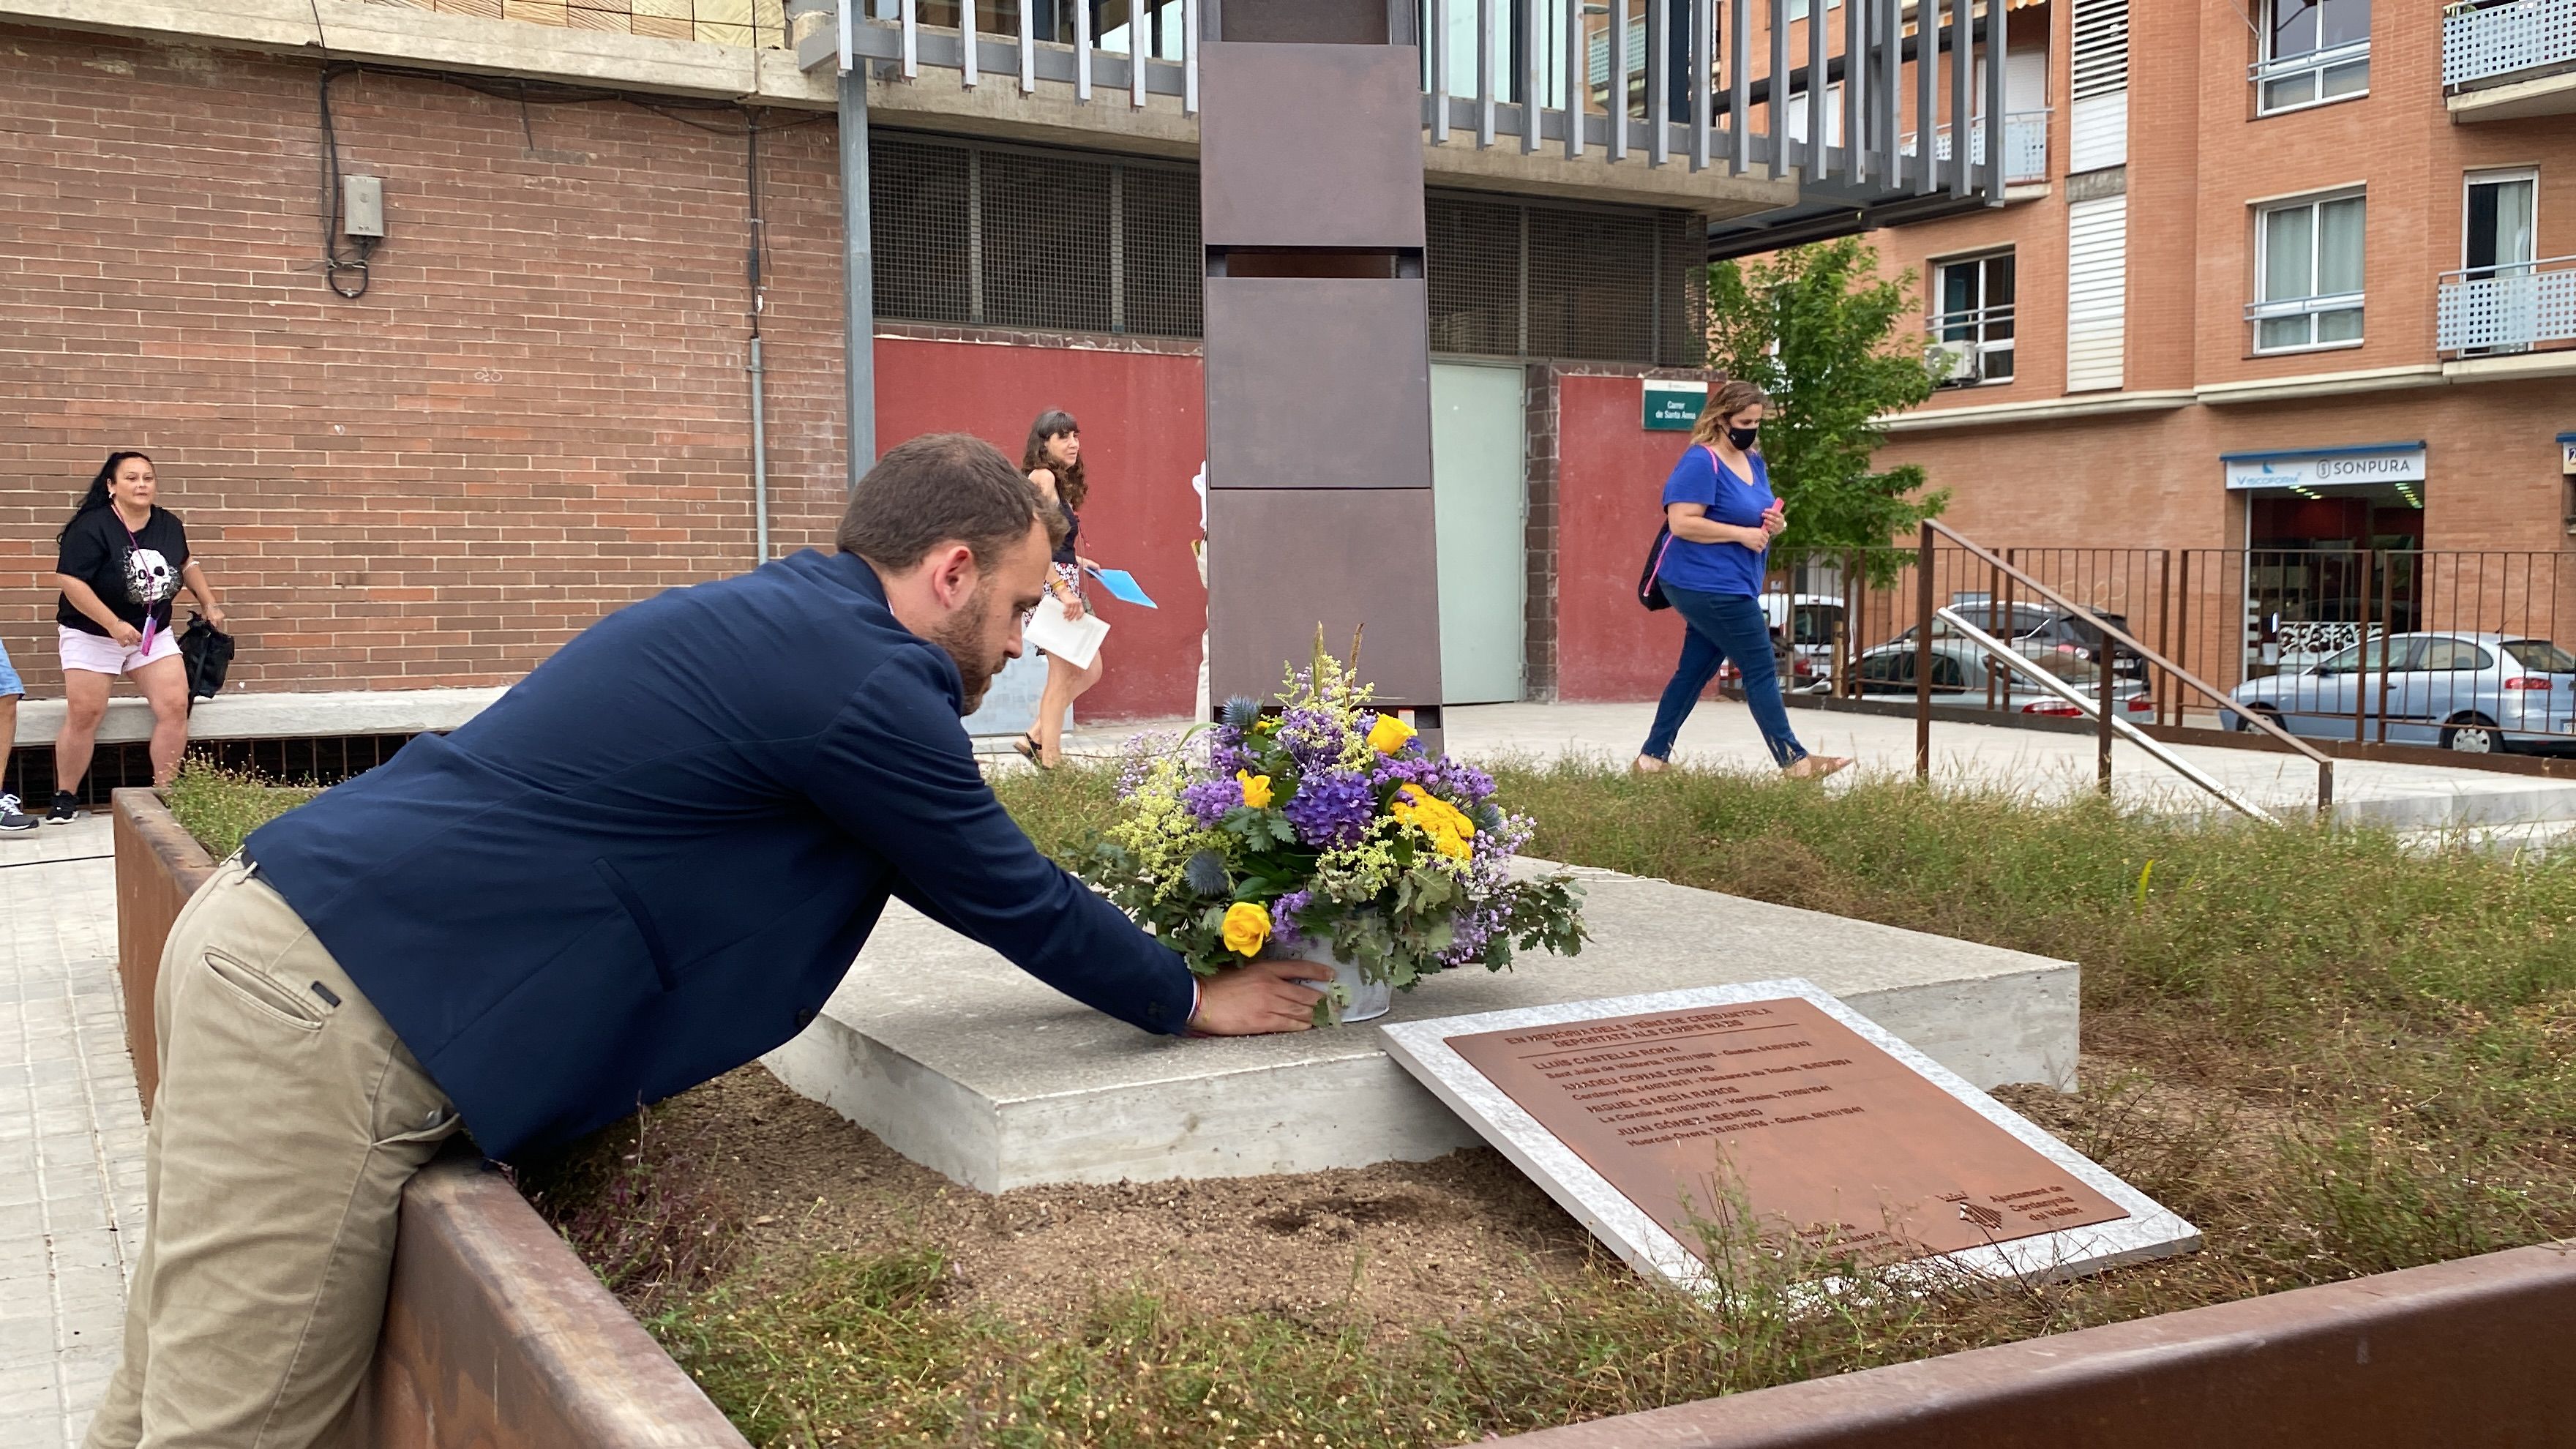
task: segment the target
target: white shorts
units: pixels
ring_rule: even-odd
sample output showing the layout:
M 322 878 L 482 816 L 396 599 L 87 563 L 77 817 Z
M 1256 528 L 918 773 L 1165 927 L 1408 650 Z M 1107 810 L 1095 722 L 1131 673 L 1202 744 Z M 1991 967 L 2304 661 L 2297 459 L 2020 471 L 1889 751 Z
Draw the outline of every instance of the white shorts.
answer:
M 148 656 L 143 650 L 122 645 L 110 637 L 92 634 L 64 625 L 58 625 L 59 647 L 62 668 L 69 670 L 79 670 L 113 676 L 130 673 L 141 666 L 179 655 L 176 630 L 164 629 L 155 631 Z

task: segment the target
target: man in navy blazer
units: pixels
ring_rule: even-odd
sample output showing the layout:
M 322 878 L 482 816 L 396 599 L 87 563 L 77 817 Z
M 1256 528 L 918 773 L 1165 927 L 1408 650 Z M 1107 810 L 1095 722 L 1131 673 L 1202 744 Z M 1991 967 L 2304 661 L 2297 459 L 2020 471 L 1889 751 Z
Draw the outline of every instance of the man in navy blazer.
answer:
M 87 1443 L 306 1446 L 335 1431 L 368 1364 L 381 1321 L 401 1186 L 461 1124 L 495 1158 L 563 1143 L 779 1046 L 819 1012 L 892 895 L 991 947 L 1065 994 L 1149 1032 L 1240 1034 L 1306 1027 L 1322 966 L 1261 962 L 1199 985 L 1178 957 L 1040 854 L 993 798 L 958 724 L 1020 642 L 1020 619 L 1038 603 L 1061 515 L 989 444 L 940 434 L 894 448 L 856 489 L 830 555 L 807 551 L 736 578 L 666 593 L 602 619 L 452 736 L 415 739 L 395 759 L 267 825 L 188 902 L 165 947 L 156 1000 L 162 1073 L 150 1126 L 147 1240 L 133 1280 L 122 1361 Z

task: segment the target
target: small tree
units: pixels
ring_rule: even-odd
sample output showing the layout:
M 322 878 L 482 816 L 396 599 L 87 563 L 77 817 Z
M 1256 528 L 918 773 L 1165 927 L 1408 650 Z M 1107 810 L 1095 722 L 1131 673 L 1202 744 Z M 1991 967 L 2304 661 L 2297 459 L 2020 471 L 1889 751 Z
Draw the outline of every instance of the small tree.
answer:
M 1927 480 L 1919 464 L 1873 472 L 1871 458 L 1886 436 L 1875 419 L 1923 403 L 1935 385 L 1921 345 L 1904 321 L 1913 308 L 1911 271 L 1889 280 L 1876 276 L 1876 252 L 1854 237 L 1790 248 L 1746 268 L 1731 260 L 1710 264 L 1710 366 L 1762 386 L 1774 399 L 1760 435 L 1775 489 L 1786 500 L 1788 525 L 1778 542 L 1784 555 L 1808 548 L 1883 547 L 1945 510 L 1948 491 L 1920 494 Z

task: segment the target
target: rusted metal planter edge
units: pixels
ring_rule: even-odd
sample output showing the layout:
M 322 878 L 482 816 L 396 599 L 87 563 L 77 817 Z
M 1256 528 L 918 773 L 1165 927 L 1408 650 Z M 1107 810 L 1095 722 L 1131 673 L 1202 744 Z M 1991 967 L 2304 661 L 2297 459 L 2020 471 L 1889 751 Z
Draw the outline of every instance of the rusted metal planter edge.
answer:
M 556 1449 L 748 1449 L 742 1436 L 503 1176 L 466 1149 L 448 1154 L 416 1177 L 406 1192 L 385 1327 L 370 1375 L 367 1443 L 382 1449 Z
M 157 1083 L 157 1049 L 153 1000 L 163 946 L 181 908 L 214 869 L 216 862 L 178 823 L 158 790 L 123 787 L 112 792 L 113 840 L 119 974 L 127 1042 L 144 1110 L 149 1113 Z
M 747 1449 L 746 1441 L 504 1177 L 462 1148 L 416 1176 L 404 1195 L 391 1294 L 364 1405 L 365 1443 L 391 1449 Z M 113 793 L 119 968 L 129 1046 L 146 1106 L 150 1105 L 156 1055 L 153 1000 L 162 951 L 177 914 L 217 863 L 180 827 L 157 790 L 123 788 Z
M 2459 1444 L 2504 1449 L 2576 1444 L 2576 1248 L 2574 1240 L 2518 1249 L 1516 1436 L 1506 1441 L 1538 1449 L 2180 1449 L 2318 1445 L 2344 1449 Z

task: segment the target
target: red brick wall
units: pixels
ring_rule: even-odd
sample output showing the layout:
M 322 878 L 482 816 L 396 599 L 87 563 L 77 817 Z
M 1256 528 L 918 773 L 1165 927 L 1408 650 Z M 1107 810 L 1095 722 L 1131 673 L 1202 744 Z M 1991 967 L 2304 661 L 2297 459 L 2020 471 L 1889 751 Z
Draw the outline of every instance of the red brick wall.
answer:
M 507 682 L 603 612 L 659 589 L 734 572 L 754 562 L 745 343 L 743 146 L 620 103 L 520 107 L 436 82 L 363 74 L 335 85 L 343 168 L 384 177 L 389 233 L 362 301 L 335 298 L 321 280 L 315 64 L 0 28 L 0 126 L 15 144 L 0 171 L 0 388 L 15 414 L 0 426 L 0 635 L 38 695 L 54 692 L 52 536 L 106 451 L 136 446 L 156 455 L 166 503 L 187 518 L 194 548 L 233 612 L 243 649 L 233 677 L 249 689 L 389 688 Z M 768 315 L 774 528 L 782 549 L 825 540 L 840 497 L 836 192 L 829 125 L 771 136 L 763 150 L 775 280 Z
M 0 126 L 17 144 L 0 171 L 0 390 L 16 407 L 0 428 L 0 638 L 38 696 L 60 689 L 53 640 L 52 535 L 109 449 L 146 449 L 242 639 L 235 687 L 267 691 L 506 684 L 603 613 L 655 591 L 740 571 L 755 562 L 746 350 L 744 146 L 622 102 L 531 107 L 428 80 L 366 74 L 339 79 L 333 93 L 343 169 L 384 177 L 389 229 L 363 300 L 335 298 L 321 279 L 317 65 L 0 28 Z M 1095 718 L 1187 713 L 1204 602 L 1187 547 L 1199 524 L 1189 480 L 1203 452 L 1199 363 L 1193 354 L 986 346 L 892 337 L 879 343 L 880 442 L 945 428 L 977 432 L 1016 456 L 1030 416 L 1063 405 L 1085 422 L 1096 490 L 1085 551 L 1136 572 L 1164 609 L 1112 606 L 1111 673 L 1084 705 Z M 766 346 L 773 551 L 827 545 L 843 496 L 838 190 L 829 121 L 763 137 L 762 188 L 770 238 Z

